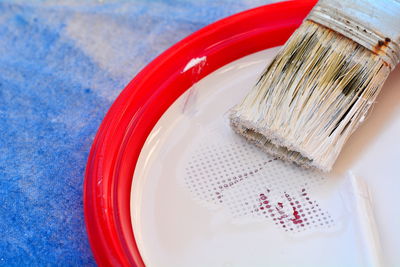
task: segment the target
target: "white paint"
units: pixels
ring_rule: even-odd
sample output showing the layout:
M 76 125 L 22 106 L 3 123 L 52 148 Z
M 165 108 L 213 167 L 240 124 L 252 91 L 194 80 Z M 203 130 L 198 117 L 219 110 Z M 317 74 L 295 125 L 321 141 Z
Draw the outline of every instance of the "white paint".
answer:
M 271 59 L 278 50 L 272 49 L 251 55 L 234 62 L 214 72 L 196 84 L 196 97 L 187 102 L 189 91 L 180 97 L 161 118 L 149 136 L 140 156 L 135 173 L 132 187 L 131 208 L 133 227 L 140 251 L 147 266 L 338 266 L 367 266 L 373 264 L 373 255 L 365 253 L 366 235 L 369 224 L 362 226 L 359 217 L 363 217 L 349 192 L 354 192 L 354 188 L 345 178 L 350 169 L 356 176 L 365 179 L 374 201 L 371 205 L 376 218 L 376 231 L 381 237 L 383 256 L 388 267 L 400 265 L 400 256 L 397 251 L 400 246 L 400 234 L 398 226 L 400 219 L 400 211 L 397 205 L 400 185 L 400 144 L 398 140 L 400 133 L 400 90 L 396 90 L 400 82 L 399 68 L 391 76 L 378 99 L 373 111 L 366 121 L 351 138 L 341 154 L 332 174 L 324 183 L 313 187 L 312 196 L 320 202 L 324 209 L 328 210 L 337 223 L 336 227 L 330 230 L 309 231 L 299 235 L 288 234 L 268 221 L 246 216 L 234 217 L 229 207 L 239 206 L 232 202 L 230 206 L 211 206 L 198 200 L 184 184 L 184 169 L 189 158 L 198 146 L 215 142 L 222 145 L 232 142 L 237 136 L 233 134 L 224 118 L 228 109 L 245 96 L 265 66 L 266 61 Z M 229 200 L 242 201 L 234 196 L 256 185 L 267 176 L 259 176 L 260 181 L 254 179 L 229 191 Z
M 200 67 L 204 64 L 205 64 L 207 59 L 206 56 L 205 56 L 198 58 L 194 58 L 190 60 L 184 68 L 182 72 L 185 72 L 190 69 L 194 67 L 195 66 L 199 65 Z

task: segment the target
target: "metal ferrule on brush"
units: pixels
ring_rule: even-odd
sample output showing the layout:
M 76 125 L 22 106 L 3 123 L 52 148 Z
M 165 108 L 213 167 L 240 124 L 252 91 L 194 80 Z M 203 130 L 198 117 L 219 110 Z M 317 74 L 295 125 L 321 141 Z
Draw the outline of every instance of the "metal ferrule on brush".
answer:
M 377 54 L 393 69 L 400 61 L 400 0 L 320 0 L 309 15 L 307 19 L 331 29 L 343 35 L 373 52 Z
M 232 128 L 238 133 L 270 154 L 306 167 L 312 167 L 326 171 L 330 170 L 348 138 L 365 118 L 369 109 L 374 102 L 382 86 L 389 74 L 400 61 L 400 0 L 320 0 L 300 27 L 289 39 L 271 63 L 264 71 L 256 84 L 243 101 L 231 110 L 230 119 Z

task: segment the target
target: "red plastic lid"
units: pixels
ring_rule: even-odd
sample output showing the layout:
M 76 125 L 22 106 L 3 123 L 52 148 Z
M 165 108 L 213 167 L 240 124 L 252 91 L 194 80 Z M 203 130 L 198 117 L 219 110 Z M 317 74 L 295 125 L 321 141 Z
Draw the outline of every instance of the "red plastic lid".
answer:
M 143 145 L 148 135 L 158 120 L 166 110 L 178 97 L 195 83 L 217 69 L 241 57 L 269 48 L 282 45 L 303 20 L 317 1 L 313 0 L 298 0 L 263 6 L 231 16 L 205 27 L 179 42 L 155 59 L 136 76 L 121 93 L 108 112 L 99 129 L 91 149 L 86 169 L 84 189 L 84 207 L 86 224 L 90 243 L 97 263 L 101 266 L 144 266 L 141 256 L 136 244 L 130 216 L 130 199 L 131 185 L 136 163 Z M 183 72 L 184 68 L 191 59 L 203 57 L 207 56 L 207 63 L 200 70 Z

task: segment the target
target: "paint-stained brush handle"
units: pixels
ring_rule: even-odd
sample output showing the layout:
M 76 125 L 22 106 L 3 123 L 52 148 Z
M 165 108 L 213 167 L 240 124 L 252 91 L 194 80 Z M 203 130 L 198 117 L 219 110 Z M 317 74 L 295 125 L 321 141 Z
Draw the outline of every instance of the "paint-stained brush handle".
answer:
M 347 37 L 368 49 L 377 54 L 393 69 L 400 61 L 400 1 L 396 0 L 320 0 L 309 15 L 307 19 L 315 22 L 331 29 Z

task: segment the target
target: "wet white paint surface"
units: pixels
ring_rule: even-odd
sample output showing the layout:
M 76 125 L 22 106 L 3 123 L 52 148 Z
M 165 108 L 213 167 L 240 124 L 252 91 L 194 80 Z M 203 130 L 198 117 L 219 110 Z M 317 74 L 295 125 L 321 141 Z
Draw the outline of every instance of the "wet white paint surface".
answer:
M 373 263 L 364 243 L 369 233 L 360 221 L 356 202 L 352 196 L 354 189 L 346 176 L 349 171 L 366 181 L 371 190 L 375 215 L 386 261 L 391 265 L 400 263 L 400 258 L 393 250 L 400 245 L 396 223 L 400 222 L 400 210 L 394 205 L 400 186 L 400 171 L 395 159 L 400 159 L 400 144 L 396 142 L 400 129 L 400 97 L 393 87 L 398 84 L 400 75 L 393 75 L 379 98 L 373 114 L 349 142 L 339 159 L 332 174 L 326 175 L 307 170 L 276 160 L 263 153 L 234 134 L 228 125 L 227 112 L 230 107 L 240 101 L 256 81 L 258 75 L 277 50 L 271 49 L 245 57 L 218 70 L 196 84 L 175 102 L 159 121 L 148 138 L 138 162 L 134 177 L 131 202 L 133 226 L 139 249 L 147 266 L 367 266 Z

